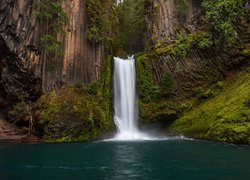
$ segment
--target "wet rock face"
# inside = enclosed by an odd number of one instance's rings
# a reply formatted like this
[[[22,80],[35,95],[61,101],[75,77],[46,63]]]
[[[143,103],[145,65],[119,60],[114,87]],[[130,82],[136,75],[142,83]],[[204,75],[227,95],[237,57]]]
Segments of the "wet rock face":
[[[41,63],[39,59],[40,55],[39,50],[39,25],[36,18],[33,14],[33,1],[31,0],[24,1],[24,0],[16,1],[18,0],[2,0],[0,3],[0,94],[2,101],[8,102],[9,99],[15,100],[19,99],[25,99],[34,100],[40,96],[41,92],[41,87],[40,70],[39,66]]]

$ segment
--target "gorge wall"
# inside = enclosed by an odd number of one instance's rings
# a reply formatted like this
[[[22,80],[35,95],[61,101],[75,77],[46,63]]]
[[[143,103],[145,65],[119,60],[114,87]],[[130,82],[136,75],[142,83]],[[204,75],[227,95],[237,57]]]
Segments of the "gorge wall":
[[[196,88],[217,81],[222,78],[225,77],[229,69],[241,63],[246,58],[238,58],[239,49],[224,50],[217,54],[210,51],[198,51],[194,49],[189,52],[186,57],[177,57],[170,54],[162,54],[156,57],[151,57],[151,65],[153,69],[154,78],[156,83],[160,84],[165,75],[170,75],[174,81],[175,87],[175,94],[179,96],[186,97],[194,95]],[[189,34],[202,32],[204,24],[203,16],[204,18],[204,13],[202,10],[202,0],[182,0],[178,1],[170,0],[157,0],[155,1],[150,1],[146,18],[147,24],[147,36],[151,43],[151,45],[167,45],[173,43],[183,31],[187,36]]]
[[[54,65],[54,68],[49,67],[50,59],[46,59],[47,65],[45,65],[45,73],[43,77],[43,88],[45,91],[49,91],[61,83],[66,83],[71,84],[82,83],[87,84],[99,79],[100,75],[100,68],[102,63],[103,55],[103,45],[100,43],[92,43],[87,40],[88,22],[86,7],[86,0],[72,0],[68,1],[64,1],[63,7],[68,17],[68,21],[65,29],[66,35],[63,37],[58,36],[58,41],[64,41],[64,56],[57,58],[53,61]]]
[[[43,31],[46,24],[39,19],[37,9],[37,4],[41,1],[25,0],[2,0],[0,3],[0,105],[1,109],[7,107],[8,101],[14,101],[24,99],[35,100],[41,95],[43,91],[49,91],[65,83],[69,84],[84,83],[89,83],[98,79],[100,75],[100,68],[103,56],[103,45],[90,43],[87,39],[87,31],[88,27],[86,7],[85,8],[86,0],[75,0],[65,1],[62,5],[68,17],[67,25],[64,28],[66,32],[64,36],[57,35],[57,41],[63,41],[63,50],[64,52],[62,57],[48,58],[42,47],[41,40],[41,35],[47,33]],[[53,62],[53,68],[50,67]]]
[[[140,114],[141,122],[147,124],[157,124],[169,134],[174,135],[182,135],[193,138],[240,144],[249,144],[249,117],[250,119],[249,92],[250,87],[249,79],[250,35],[250,4],[249,0],[242,1],[226,0],[215,1],[203,0],[199,1],[193,0],[156,0],[154,1],[147,1],[147,35],[149,44],[144,53],[139,54],[137,60]],[[234,42],[225,46],[228,36],[223,31],[229,32],[227,28],[220,25],[229,25],[232,30],[229,38],[233,38]],[[219,16],[222,21],[217,21]],[[198,44],[201,42],[205,44]]]
[[[10,102],[19,99],[26,99],[35,100],[41,93],[41,65],[40,58],[41,50],[39,50],[39,24],[36,18],[33,14],[34,6],[33,1],[26,1],[4,0],[0,2],[0,104],[1,110],[5,109]]]
[[[176,31],[181,28],[184,28],[189,31],[192,32],[196,31],[200,27],[201,4],[202,0],[182,0],[178,1],[170,0],[157,0],[155,1],[151,1],[148,5],[148,11],[146,19],[148,26],[148,36],[158,41],[161,40],[171,39],[171,35],[172,36],[176,35]]]

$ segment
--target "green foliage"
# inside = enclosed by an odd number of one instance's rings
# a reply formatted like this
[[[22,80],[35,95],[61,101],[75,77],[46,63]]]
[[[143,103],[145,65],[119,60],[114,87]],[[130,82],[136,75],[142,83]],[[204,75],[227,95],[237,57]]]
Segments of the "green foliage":
[[[197,32],[192,34],[188,34],[188,35],[183,32],[180,32],[177,36],[173,43],[169,44],[165,46],[158,43],[157,45],[153,47],[153,53],[159,56],[166,54],[167,54],[178,57],[183,57],[187,56],[190,52],[190,51],[195,49],[204,50],[208,48],[212,47],[213,43],[212,38],[210,34],[206,32]]]
[[[36,1],[37,5],[38,16],[42,22],[47,24],[46,34],[42,34],[41,39],[42,45],[46,52],[47,57],[51,58],[51,59],[55,57],[57,55],[61,56],[63,54],[62,47],[62,43],[57,40],[56,35],[59,34],[63,34],[65,33],[63,28],[67,22],[68,18],[62,7],[62,0],[44,0],[40,1]],[[54,64],[52,60],[49,64]]]
[[[16,122],[28,122],[30,117],[30,108],[28,104],[26,102],[22,101],[22,102],[16,104],[13,108],[9,113],[10,114],[12,119]]]
[[[250,97],[246,99],[244,103],[245,106],[250,108]]]
[[[77,141],[94,140],[100,138],[101,135],[107,131],[112,130],[113,126],[112,118],[111,95],[111,56],[105,57],[105,59],[102,71],[101,80],[88,85],[79,84],[72,86],[68,86],[56,91],[44,94],[34,105],[35,117],[36,121],[35,126],[38,131],[40,131],[43,136],[44,140],[51,142],[62,142]]]
[[[190,3],[186,0],[177,0],[173,2],[175,3],[178,14],[178,16],[181,21],[185,21],[185,18],[187,13],[188,7],[188,3]]]
[[[161,85],[161,90],[160,94],[163,96],[168,96],[172,94],[174,90],[174,81],[171,75],[167,74],[166,73],[162,80]]]
[[[146,56],[148,55],[146,54],[143,55],[138,57],[136,62],[137,64],[136,69],[137,67],[137,71],[138,87],[139,95],[143,102],[149,102],[157,97],[160,92],[160,87],[158,86],[154,83],[152,67],[150,63],[150,59]]]
[[[141,50],[144,48],[145,33],[146,29],[145,16],[144,18],[145,12],[145,0],[124,0],[124,2],[119,4],[117,8],[118,15],[119,19],[119,32],[116,41],[116,43],[121,49],[129,54],[132,54]]]
[[[59,30],[58,31],[62,30],[57,28],[59,28],[67,22],[68,18],[66,14],[62,8],[61,4],[62,2],[62,0],[42,0],[38,2],[37,3],[38,13],[38,17],[42,19],[47,19],[45,20],[53,21],[52,25],[51,23],[50,26],[51,27]]]
[[[177,0],[176,2],[175,0],[176,7],[178,11],[183,11],[187,10],[188,6],[188,1],[186,0]]]
[[[92,83],[88,85],[87,84],[85,88],[89,94],[93,95],[97,95],[98,94],[98,90],[99,86],[98,87],[98,82],[92,82]]]
[[[112,109],[111,105],[112,99],[111,89],[112,81],[112,72],[111,68],[112,60],[112,56],[108,56],[104,58],[104,62],[101,74],[102,74],[100,82],[100,85],[99,92],[101,96],[103,104],[105,108],[108,113],[107,116],[109,117],[106,119],[110,119],[111,122],[112,120],[112,114],[111,109]]]
[[[205,16],[209,26],[209,30],[212,34],[214,41],[215,45],[220,46],[226,47],[230,47],[234,45],[235,44],[237,39],[236,35],[242,25],[242,17],[244,13],[244,1],[242,0],[203,0],[203,6],[205,10],[206,15]]]
[[[86,5],[87,14],[88,20],[88,25],[87,38],[90,42],[94,43],[98,43],[103,42],[106,52],[113,54],[119,46],[115,40],[116,34],[117,34],[119,30],[119,26],[117,9],[116,2],[113,0],[87,0]]]
[[[86,5],[88,16],[89,22],[89,26],[87,34],[87,38],[92,42],[97,43],[103,40],[104,38],[106,29],[105,24],[106,17],[105,15],[105,11],[101,0],[87,0]]]
[[[188,136],[196,138],[206,139],[224,142],[250,144],[250,109],[248,105],[249,101],[250,89],[250,82],[249,67],[246,71],[238,75],[235,79],[228,83],[222,93],[211,98],[199,105],[179,119],[175,122],[173,124],[169,130],[173,133],[181,133]],[[217,83],[219,87],[221,87],[221,83]]]
[[[198,87],[196,90],[196,97],[198,97],[198,99],[202,101],[202,100],[206,100],[210,98],[218,95],[222,92],[224,84],[224,83],[220,81],[212,85],[211,86],[210,88],[204,87]]]
[[[162,100],[163,101],[158,101],[144,102],[140,102],[139,106],[140,108],[140,112],[141,122],[145,123],[149,122],[158,121],[162,121],[169,122],[169,123],[174,120],[176,120],[181,113],[182,109],[181,105],[179,103],[169,100],[166,101]]]
[[[202,88],[198,88],[196,92],[196,96],[201,100],[207,99],[214,96],[214,93],[211,89],[205,90]]]
[[[250,56],[250,44],[246,44],[243,48],[241,54],[245,56]]]
[[[202,5],[204,12],[204,21],[203,31],[200,31],[189,34],[182,30],[179,33],[177,30],[177,34],[174,38],[173,42],[169,43],[168,39],[161,42],[156,42],[156,45],[149,48],[153,49],[153,54],[160,56],[168,54],[172,56],[179,57],[185,57],[192,51],[199,51],[210,50],[210,52],[216,51],[232,47],[236,44],[243,29],[244,5],[244,0],[202,0]],[[181,18],[186,16],[185,14],[188,7],[188,1],[184,0],[177,0],[175,4],[180,17]],[[243,54],[247,51],[245,50]],[[155,42],[155,40],[152,41]]]
[[[45,35],[41,37],[41,40],[43,44],[43,46],[48,53],[56,53],[61,54],[63,53],[62,48],[62,43],[58,41],[57,41],[55,37],[51,35]]]
[[[36,102],[35,106],[36,114],[36,118],[40,120],[36,122],[36,127],[40,128],[44,135],[43,138],[47,141],[54,141],[58,142],[67,141],[77,141],[92,140],[96,139],[100,137],[102,133],[110,129],[112,125],[111,121],[106,114],[107,114],[106,110],[103,104],[101,97],[97,95],[89,94],[89,93],[84,86],[76,85],[78,86],[69,86],[60,90],[49,93],[43,96]]]

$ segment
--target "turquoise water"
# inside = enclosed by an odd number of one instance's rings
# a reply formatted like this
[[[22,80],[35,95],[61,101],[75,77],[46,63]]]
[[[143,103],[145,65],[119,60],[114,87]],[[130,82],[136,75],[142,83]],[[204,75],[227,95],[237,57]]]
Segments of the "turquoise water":
[[[80,179],[78,180],[101,179],[111,180],[128,179],[155,180],[180,179],[210,179],[208,180],[220,179],[231,180],[250,179],[250,146],[240,146],[214,143],[203,141],[177,140],[169,140],[167,141],[122,142],[101,142],[87,143],[65,144],[38,144],[34,145],[26,144],[0,144],[0,180],[12,180],[16,179],[35,180],[41,179],[48,180]]]

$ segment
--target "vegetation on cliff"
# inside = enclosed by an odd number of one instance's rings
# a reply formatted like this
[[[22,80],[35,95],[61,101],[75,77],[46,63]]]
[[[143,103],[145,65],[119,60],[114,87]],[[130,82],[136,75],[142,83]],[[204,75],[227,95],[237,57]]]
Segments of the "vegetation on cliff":
[[[183,134],[192,137],[220,141],[246,144],[250,143],[249,138],[249,107],[245,106],[248,101],[249,92],[246,88],[250,89],[249,84],[249,68],[239,75],[236,82],[230,81],[220,82],[222,77],[213,79],[211,74],[211,81],[207,81],[193,89],[194,95],[188,98],[178,96],[175,91],[176,81],[169,73],[160,74],[161,80],[155,78],[159,78],[155,61],[163,63],[162,60],[175,59],[175,63],[182,59],[189,58],[193,59],[192,53],[196,55],[202,54],[210,58],[215,58],[226,52],[236,50],[236,54],[227,61],[238,62],[237,64],[244,62],[249,55],[248,50],[249,35],[247,28],[247,19],[244,10],[244,1],[233,1],[229,0],[211,1],[202,0],[202,8],[203,11],[202,26],[193,32],[189,32],[185,27],[180,27],[176,29],[176,34],[161,41],[155,41],[151,38],[151,46],[147,46],[143,53],[139,53],[137,57],[138,88],[140,100],[141,122],[151,122],[160,120],[172,122],[176,120],[170,128],[171,133]],[[176,2],[178,9],[186,9],[186,3]],[[202,76],[210,77],[209,73]],[[224,73],[224,77],[228,76]]]
[[[122,56],[142,51],[136,55],[137,75],[141,119],[143,123],[161,120],[171,122],[177,119],[170,128],[170,133],[182,133],[191,137],[237,143],[250,143],[249,134],[250,130],[249,121],[250,116],[249,107],[249,93],[250,85],[249,68],[245,68],[235,79],[224,83],[218,82],[218,79],[213,80],[213,88],[208,89],[210,81],[205,82],[202,87],[197,87],[194,91],[195,96],[185,99],[176,93],[176,77],[172,74],[171,70],[158,72],[155,63],[163,58],[176,60],[175,63],[188,57],[194,52],[208,55],[210,59],[229,51],[237,49],[234,59],[246,59],[249,55],[249,42],[245,43],[243,39],[247,37],[245,24],[247,20],[244,10],[244,0],[201,0],[201,23],[195,31],[189,31],[185,26],[177,26],[173,35],[158,40],[153,37],[146,42],[145,35],[147,30],[146,26],[145,13],[153,13],[150,8],[158,8],[157,3],[152,6],[153,0],[125,0],[121,5],[111,0],[86,0],[86,7],[88,18],[88,30],[86,37],[92,44],[103,44],[106,54],[110,54]],[[16,105],[10,113],[11,119],[27,127],[32,116],[35,121],[31,123],[37,128],[32,132],[39,133],[47,141],[56,142],[92,140],[99,138],[104,133],[113,129],[111,99],[111,56],[105,59],[100,80],[89,85],[66,85],[61,89],[47,93],[32,105],[22,102]],[[62,40],[59,36],[64,34],[64,27],[67,22],[67,16],[63,10],[61,0],[44,1],[37,2],[38,16],[42,23],[46,24],[41,40],[46,56],[53,61],[57,55],[62,54]],[[184,17],[188,11],[188,0],[175,1],[176,10],[179,16]],[[156,73],[161,73],[157,78]],[[203,75],[209,78],[209,74]],[[149,14],[154,18],[154,14]],[[234,63],[230,67],[234,67]]]
[[[132,54],[137,52],[143,50],[145,42],[146,24],[145,17],[145,0],[127,0],[122,3],[118,4],[117,8],[119,23],[119,30],[118,34],[116,38],[116,45],[118,46],[124,51],[128,54]]]
[[[45,24],[46,29],[44,29],[43,36],[42,34],[41,39],[42,45],[44,49],[48,54],[48,57],[52,58],[53,57],[57,54],[63,54],[62,49],[62,42],[58,41],[57,37],[56,39],[56,34],[64,34],[64,27],[67,22],[68,18],[62,7],[62,0],[42,0],[44,1],[40,1],[36,2],[37,10],[37,15],[41,22]]]
[[[23,102],[16,104],[10,114],[12,119],[17,123],[21,123],[25,126],[32,125],[32,132],[37,135],[42,137],[46,142],[64,142],[79,141],[94,140],[99,138],[104,134],[113,130],[111,98],[111,56],[106,56],[102,71],[102,78],[98,81],[88,85],[79,84],[77,85],[67,85],[62,88],[45,94],[36,101],[33,105]],[[30,121],[31,116],[33,120],[31,123]]]
[[[112,58],[109,55],[105,60],[102,71],[102,78],[98,81],[86,86],[83,85],[69,86],[60,90],[49,93],[41,97],[34,106],[36,114],[38,120],[37,124],[43,132],[44,138],[47,141],[57,142],[74,141],[94,140],[100,138],[104,134],[113,130],[111,98],[111,62]]]
[[[128,54],[132,54],[141,50],[144,48],[146,25],[144,16],[145,14],[145,0],[136,0],[138,1],[131,0],[127,0],[117,4],[117,2],[112,0],[103,0],[105,1],[97,0],[87,0],[86,5],[87,12],[88,18],[88,28],[87,37],[90,42],[94,43],[98,43],[103,42],[104,45],[108,53],[112,53],[112,55],[122,56],[126,56]]]
[[[173,133],[180,133],[190,137],[201,139],[215,140],[217,141],[234,143],[249,144],[250,142],[250,108],[249,104],[250,100],[250,70],[249,66],[246,68],[243,67],[241,72],[235,77],[226,82],[223,87],[223,91],[219,94],[206,100],[196,107],[194,107],[191,111],[186,113],[179,119],[172,124],[169,130]]]
[[[111,130],[112,125],[112,121],[110,121],[109,109],[104,106],[104,102],[98,94],[96,85],[91,85],[87,87],[81,85],[77,86],[69,86],[60,90],[54,91],[43,96],[35,103],[36,115],[35,115],[38,120],[35,125],[42,131],[44,140],[49,141],[55,142],[75,141],[94,140],[100,137],[102,133],[108,130]]]
[[[160,56],[165,55],[171,55],[177,57],[185,57],[193,51],[199,51],[210,50],[211,54],[214,51],[220,53],[227,49],[232,48],[238,44],[241,40],[240,36],[245,33],[246,16],[244,9],[244,0],[218,0],[220,1],[203,0],[201,9],[203,13],[199,15],[201,15],[202,22],[202,26],[196,32],[191,32],[182,25],[176,28],[175,36],[171,37],[166,37],[166,40],[159,41],[155,41],[153,36],[150,42],[154,44],[146,49],[149,53]],[[187,5],[186,0],[176,2],[176,8],[183,13],[184,18],[185,16]],[[168,39],[171,38],[171,41]]]
[[[87,37],[91,42],[97,43],[105,39],[105,32],[107,31],[106,27],[107,28],[105,23],[107,22],[107,16],[105,16],[105,11],[103,7],[103,3],[99,0],[87,0],[86,4],[89,22],[89,26],[88,30]]]
[[[205,13],[205,18],[208,29],[211,34],[213,38],[213,45],[217,46],[217,48],[221,47],[221,46],[226,48],[228,47],[232,47],[238,40],[239,42],[239,36],[243,29],[244,15],[244,0],[203,0],[203,2],[202,6],[204,7]]]

